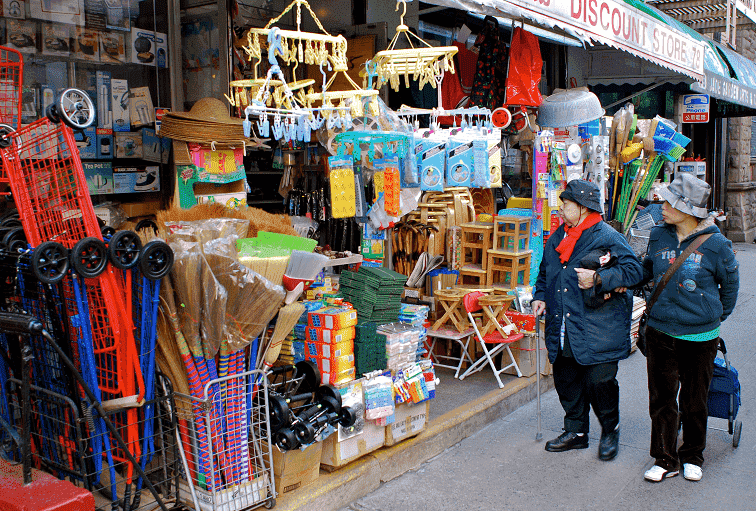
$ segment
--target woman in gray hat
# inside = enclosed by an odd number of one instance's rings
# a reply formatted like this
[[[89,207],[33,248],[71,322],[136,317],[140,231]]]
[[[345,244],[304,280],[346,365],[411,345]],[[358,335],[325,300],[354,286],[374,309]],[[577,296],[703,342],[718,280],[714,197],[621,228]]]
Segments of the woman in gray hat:
[[[653,280],[655,286],[682,252],[698,238],[708,235],[671,277],[650,311],[646,333],[646,348],[649,394],[649,411],[652,422],[650,454],[656,463],[644,474],[645,479],[654,482],[677,475],[682,464],[684,478],[694,481],[701,480],[708,417],[707,400],[718,345],[720,325],[735,308],[739,284],[738,266],[730,241],[722,235],[706,209],[711,189],[707,183],[687,173],[682,173],[660,193],[665,202],[662,208],[663,223],[651,230],[647,255],[644,260],[644,283]],[[682,420],[683,444],[677,448],[678,420]]]
[[[560,196],[563,202],[559,212],[565,223],[553,232],[546,243],[534,292],[532,304],[535,315],[545,314],[545,341],[553,368],[555,386],[565,413],[563,434],[545,444],[546,451],[559,452],[588,447],[589,414],[591,406],[603,428],[597,456],[606,462],[616,457],[619,446],[619,386],[616,378],[619,360],[626,358],[630,352],[629,334],[632,297],[625,289],[643,278],[640,261],[621,234],[601,220],[600,188],[588,181],[572,180]],[[593,269],[586,268],[586,261],[594,259]]]

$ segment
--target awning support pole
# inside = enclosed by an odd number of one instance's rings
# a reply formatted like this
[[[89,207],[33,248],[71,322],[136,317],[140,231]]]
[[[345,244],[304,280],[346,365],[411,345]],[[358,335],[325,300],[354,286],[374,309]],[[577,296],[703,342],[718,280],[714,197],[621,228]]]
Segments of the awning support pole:
[[[651,85],[633,94],[611,104],[603,106],[605,110],[615,106],[616,106],[634,98],[667,82],[662,81],[657,81]]]

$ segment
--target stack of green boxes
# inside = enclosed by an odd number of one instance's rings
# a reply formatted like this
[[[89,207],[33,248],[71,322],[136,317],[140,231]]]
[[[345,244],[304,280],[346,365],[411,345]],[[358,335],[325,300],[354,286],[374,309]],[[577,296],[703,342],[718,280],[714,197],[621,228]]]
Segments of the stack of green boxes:
[[[349,303],[357,310],[359,322],[373,322],[380,324],[398,321],[401,303],[401,297],[407,278],[406,276],[385,268],[378,268],[361,266],[358,272],[344,271],[339,278],[340,292]]]
[[[356,324],[356,335],[354,340],[355,366],[357,375],[361,375],[378,370],[382,370],[386,368],[386,355],[385,338],[376,334],[377,324],[373,322],[365,322]]]

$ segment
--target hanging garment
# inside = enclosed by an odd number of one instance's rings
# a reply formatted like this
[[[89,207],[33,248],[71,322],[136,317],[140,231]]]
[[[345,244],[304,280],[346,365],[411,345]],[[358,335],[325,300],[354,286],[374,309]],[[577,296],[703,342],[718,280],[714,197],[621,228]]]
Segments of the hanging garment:
[[[493,17],[487,16],[485,26],[475,43],[479,48],[479,56],[476,67],[476,72],[470,96],[469,106],[477,106],[493,110],[503,104],[505,92],[506,56],[506,50],[505,43],[500,39],[498,23]]]

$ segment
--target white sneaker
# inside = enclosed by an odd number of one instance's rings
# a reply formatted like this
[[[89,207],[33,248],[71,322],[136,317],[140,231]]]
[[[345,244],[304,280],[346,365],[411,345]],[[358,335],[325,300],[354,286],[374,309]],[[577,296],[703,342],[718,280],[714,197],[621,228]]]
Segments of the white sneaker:
[[[694,464],[687,463],[683,465],[683,475],[686,480],[695,481],[700,481],[702,477],[702,468]]]
[[[673,477],[679,474],[679,471],[671,471],[667,470],[660,466],[655,465],[644,473],[644,478],[649,481],[654,482],[659,482],[666,478]]]

